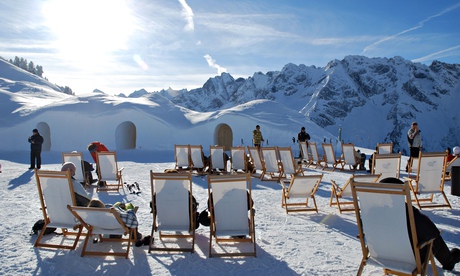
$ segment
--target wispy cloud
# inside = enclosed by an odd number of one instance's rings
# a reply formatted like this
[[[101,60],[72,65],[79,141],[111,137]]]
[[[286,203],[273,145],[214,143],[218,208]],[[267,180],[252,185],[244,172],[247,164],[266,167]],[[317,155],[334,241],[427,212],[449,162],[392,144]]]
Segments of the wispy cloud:
[[[218,75],[221,75],[221,73],[226,72],[227,72],[227,69],[215,63],[215,60],[208,54],[204,55],[204,57],[206,60],[209,66],[217,69],[218,73]]]
[[[412,62],[422,62],[442,57],[449,56],[447,53],[460,49],[460,45],[456,45],[458,46],[451,47],[434,53],[412,60]]]
[[[362,54],[364,54],[369,50],[374,47],[382,43],[396,38],[399,36],[417,29],[421,28],[430,20],[443,15],[447,13],[460,7],[460,3],[457,4],[447,8],[440,12],[434,15],[430,16],[425,19],[421,21],[415,26],[411,28],[402,31],[394,35],[386,37],[364,48]]]
[[[194,31],[194,16],[193,11],[190,7],[186,2],[185,0],[179,0],[179,1],[182,6],[182,15],[186,21],[187,23],[185,27],[185,30],[188,31]]]

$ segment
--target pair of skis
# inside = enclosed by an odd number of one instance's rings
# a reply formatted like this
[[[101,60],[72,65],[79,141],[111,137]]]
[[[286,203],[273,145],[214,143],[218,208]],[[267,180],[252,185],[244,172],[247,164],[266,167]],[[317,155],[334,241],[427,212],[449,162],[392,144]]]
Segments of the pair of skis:
[[[124,185],[128,190],[130,194],[140,194],[141,192],[139,184],[136,182],[135,182],[132,184],[126,183],[125,181]]]

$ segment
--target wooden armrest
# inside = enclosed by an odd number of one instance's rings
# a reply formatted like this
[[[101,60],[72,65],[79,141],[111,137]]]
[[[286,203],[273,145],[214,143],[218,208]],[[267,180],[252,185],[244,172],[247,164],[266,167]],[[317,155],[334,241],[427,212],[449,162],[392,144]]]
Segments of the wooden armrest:
[[[433,238],[429,240],[422,243],[419,243],[417,247],[420,249],[421,249],[430,244],[434,242],[433,241],[437,238]]]

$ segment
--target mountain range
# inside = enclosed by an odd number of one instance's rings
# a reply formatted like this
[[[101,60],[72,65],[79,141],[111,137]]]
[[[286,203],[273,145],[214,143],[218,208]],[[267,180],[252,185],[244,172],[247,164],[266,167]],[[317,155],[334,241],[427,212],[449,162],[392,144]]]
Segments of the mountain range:
[[[224,112],[230,109],[235,112],[245,107],[258,108],[251,104],[269,101],[273,103],[270,108],[280,106],[280,110],[292,112],[299,115],[296,119],[300,125],[313,123],[335,136],[341,135],[341,140],[372,149],[379,142],[394,142],[394,149],[407,154],[407,146],[406,133],[412,121],[417,121],[420,127],[425,151],[441,151],[460,144],[459,126],[460,110],[456,107],[460,101],[460,65],[435,61],[429,66],[419,63],[414,63],[401,57],[385,58],[370,58],[362,56],[348,56],[341,60],[333,60],[324,67],[286,64],[281,71],[257,72],[251,77],[234,79],[228,72],[209,79],[202,87],[190,90],[185,89],[179,90],[168,89],[151,92],[141,89],[132,93],[128,96],[123,95],[113,96],[110,102],[125,103],[135,103],[139,100],[161,102],[174,105],[181,110],[204,114]],[[39,80],[25,72],[12,74],[10,69],[6,70],[1,69],[0,74],[0,92],[17,93],[37,89],[37,85],[44,86],[53,93],[46,96],[46,105],[37,108],[47,108],[97,100],[107,103],[107,98],[101,99],[101,91],[95,90],[92,96],[64,96],[59,96],[53,101],[54,93],[59,87],[43,80]],[[14,108],[2,108],[2,115],[12,114],[16,110],[29,110],[16,98]],[[284,117],[280,113],[272,112],[277,118],[260,116],[267,122],[274,121],[279,125]],[[318,128],[307,125],[307,132],[314,132]],[[289,135],[298,130],[288,129]],[[2,101],[9,99],[0,94]],[[4,63],[0,68],[7,68]],[[257,110],[253,110],[253,114],[257,114]],[[318,135],[319,139],[325,135]]]

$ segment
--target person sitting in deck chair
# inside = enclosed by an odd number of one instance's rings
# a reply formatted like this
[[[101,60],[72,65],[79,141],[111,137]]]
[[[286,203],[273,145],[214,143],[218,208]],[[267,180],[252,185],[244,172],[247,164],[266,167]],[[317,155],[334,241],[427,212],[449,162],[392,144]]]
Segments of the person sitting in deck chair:
[[[437,227],[429,218],[429,217],[421,213],[420,210],[413,206],[414,220],[416,225],[416,229],[417,237],[420,244],[431,239],[435,237],[433,244],[432,251],[435,258],[441,263],[444,270],[453,270],[456,263],[460,262],[460,251],[457,247],[450,250],[443,239]],[[381,180],[380,183],[399,184],[404,184],[404,182],[397,178],[389,177]],[[426,250],[425,248],[421,250],[421,256],[427,255],[422,251]],[[409,237],[411,234],[409,230]]]
[[[61,170],[62,171],[70,171],[71,177],[72,177],[72,181],[75,197],[77,206],[82,206],[84,207],[89,206],[88,205],[91,200],[91,199],[81,183],[74,179],[74,177],[76,170],[76,166],[71,162],[67,162],[62,165]]]

